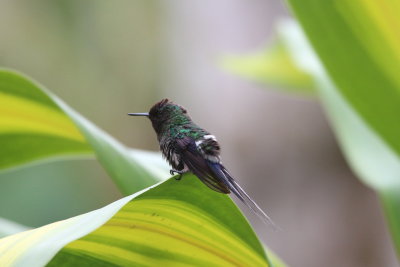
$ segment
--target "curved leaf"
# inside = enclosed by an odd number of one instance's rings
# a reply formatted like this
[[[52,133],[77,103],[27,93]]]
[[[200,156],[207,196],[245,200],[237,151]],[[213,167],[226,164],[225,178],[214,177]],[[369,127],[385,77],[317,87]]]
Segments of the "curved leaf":
[[[283,37],[288,48],[299,68],[313,75],[323,103],[345,156],[352,168],[361,180],[368,185],[380,193],[386,212],[387,210],[388,220],[392,230],[394,240],[400,255],[400,200],[395,196],[400,194],[400,157],[393,147],[389,146],[382,136],[372,129],[349,102],[340,94],[338,89],[330,79],[324,70],[319,60],[309,45],[303,33],[298,25],[292,21],[286,21],[280,25],[280,32]],[[385,108],[384,103],[382,103],[381,109]]]
[[[282,42],[284,56],[275,59],[265,65],[278,61],[286,62],[286,57],[291,57],[294,65],[295,73],[303,72],[313,77],[316,88],[332,124],[340,145],[351,167],[361,180],[372,188],[376,190],[381,197],[398,253],[400,255],[400,202],[398,197],[400,193],[400,157],[395,148],[386,141],[383,135],[376,131],[350,101],[345,98],[324,68],[320,60],[311,47],[299,25],[291,20],[283,20],[278,25],[278,31],[279,37]],[[377,109],[384,110],[391,113],[392,117],[400,115],[393,110],[387,110],[386,102],[382,101]],[[286,79],[290,80],[293,74],[285,73]],[[331,60],[334,60],[335,50],[331,50]],[[352,58],[352,54],[348,54],[348,61],[358,60]],[[386,117],[382,117],[382,122],[390,123],[390,119],[386,122]],[[271,71],[266,77],[275,75]],[[387,88],[381,88],[383,94]],[[350,83],[353,78],[347,77]],[[374,78],[372,74],[368,79]],[[398,122],[393,127],[398,127]],[[270,71],[267,67],[264,71]],[[388,123],[386,127],[392,127]],[[336,37],[340,40],[340,36]]]
[[[18,74],[5,71],[0,71],[0,148],[0,169],[6,168],[44,158],[51,156],[60,156],[90,153],[91,149],[87,144],[83,136],[72,122],[54,102],[50,97],[43,92],[35,88],[33,84],[29,80],[21,78]]]
[[[14,222],[3,218],[0,218],[0,238],[3,237],[10,235],[30,229],[30,228]]]
[[[160,156],[153,156],[147,153],[147,159],[152,158],[151,160],[140,160],[141,156],[135,156],[136,153],[142,155],[141,151],[128,149],[68,106],[61,100],[37,83],[14,71],[6,70],[0,70],[0,110],[2,114],[0,121],[0,169],[18,166],[24,163],[32,162],[33,160],[46,159],[57,156],[90,154],[94,152],[102,165],[107,171],[123,193],[128,194],[145,188],[161,180],[169,177],[168,168]],[[154,172],[152,167],[155,161],[158,166],[163,166],[166,172]]]
[[[247,221],[227,195],[221,194],[208,189],[194,175],[185,175],[181,181],[171,179],[156,186],[125,198],[99,210],[63,221],[11,236],[0,240],[0,265],[26,266],[26,262],[31,266],[42,266],[48,262],[48,266],[133,266],[140,265],[153,266],[178,265],[247,266],[265,266],[269,265],[263,249]]]
[[[400,109],[400,77],[398,73],[400,66],[400,3],[389,0],[376,1],[354,0],[344,0],[340,1],[330,0],[323,1],[315,0],[304,1],[300,0],[288,0],[294,12],[321,61],[326,71],[340,93],[349,104],[384,142],[388,144],[395,153],[400,157],[400,125],[399,121]]]

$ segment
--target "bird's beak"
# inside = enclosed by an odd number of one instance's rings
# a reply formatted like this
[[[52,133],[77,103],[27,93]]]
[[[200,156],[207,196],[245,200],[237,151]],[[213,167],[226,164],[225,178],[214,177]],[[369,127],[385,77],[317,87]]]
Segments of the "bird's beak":
[[[149,113],[128,113],[128,115],[133,116],[144,116],[148,117],[149,115]]]

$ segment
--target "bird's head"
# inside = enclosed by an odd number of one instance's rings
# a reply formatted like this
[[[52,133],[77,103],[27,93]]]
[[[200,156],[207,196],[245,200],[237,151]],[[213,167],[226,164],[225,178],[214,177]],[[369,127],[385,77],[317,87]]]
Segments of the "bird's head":
[[[186,123],[190,123],[191,120],[185,108],[172,102],[167,99],[163,99],[152,106],[152,107],[148,113],[128,113],[128,115],[135,116],[147,116],[151,120],[153,127],[158,134],[166,126],[182,125]]]

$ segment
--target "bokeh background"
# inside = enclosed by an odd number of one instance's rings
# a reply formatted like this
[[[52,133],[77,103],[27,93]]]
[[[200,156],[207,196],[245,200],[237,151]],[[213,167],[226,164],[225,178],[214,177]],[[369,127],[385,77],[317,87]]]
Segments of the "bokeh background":
[[[186,107],[196,122],[217,136],[222,146],[224,163],[248,192],[269,214],[282,230],[276,231],[264,225],[247,210],[243,209],[262,240],[291,266],[397,266],[396,259],[376,195],[357,180],[346,165],[321,107],[314,97],[288,94],[243,80],[223,69],[221,62],[225,56],[246,53],[264,48],[274,40],[274,26],[280,18],[291,16],[283,1],[273,0],[201,0],[190,1],[178,0],[161,1],[151,0],[88,1],[68,0],[2,0],[0,11],[0,66],[16,69],[27,74],[46,86],[78,111],[125,144],[136,148],[158,150],[158,145],[150,124],[146,119],[126,117],[126,112],[146,112],[154,102],[167,97]],[[96,161],[87,159],[44,163],[37,166],[0,173],[0,216],[31,226],[38,226],[99,208],[121,197],[119,192]]]

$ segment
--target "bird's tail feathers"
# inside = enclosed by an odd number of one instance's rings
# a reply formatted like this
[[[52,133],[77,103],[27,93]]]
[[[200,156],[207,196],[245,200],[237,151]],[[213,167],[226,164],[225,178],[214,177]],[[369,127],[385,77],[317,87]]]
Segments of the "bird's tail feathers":
[[[213,163],[211,167],[215,174],[221,178],[225,184],[230,190],[232,192],[247,206],[265,223],[271,225],[276,229],[278,229],[272,220],[252,199],[242,188],[233,178],[225,168],[223,165],[218,163],[219,164],[214,164]]]

